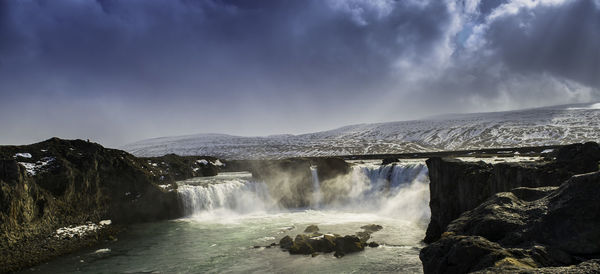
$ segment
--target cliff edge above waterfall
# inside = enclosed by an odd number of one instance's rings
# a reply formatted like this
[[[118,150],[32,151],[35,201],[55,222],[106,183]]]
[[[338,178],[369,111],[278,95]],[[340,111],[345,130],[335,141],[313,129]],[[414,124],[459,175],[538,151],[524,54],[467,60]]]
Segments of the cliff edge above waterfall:
[[[517,187],[529,187],[558,186],[574,175],[597,171],[600,158],[600,149],[597,143],[590,142],[583,144],[575,144],[563,147],[548,154],[543,160],[522,162],[509,162],[492,164],[481,161],[475,162],[467,162],[456,159],[433,157],[426,161],[429,170],[430,182],[430,197],[431,219],[424,242],[429,243],[437,240],[451,221],[459,217],[461,213],[474,208],[496,193],[509,191]]]
[[[423,249],[420,256],[426,273],[463,273],[476,271],[509,272],[526,272],[541,271],[547,273],[595,273],[599,272],[600,236],[600,198],[600,175],[599,171],[600,147],[595,143],[567,145],[549,155],[541,162],[491,164],[480,162],[466,162],[450,159],[433,158],[427,161],[430,173],[431,207],[432,216],[425,241],[431,244]]]

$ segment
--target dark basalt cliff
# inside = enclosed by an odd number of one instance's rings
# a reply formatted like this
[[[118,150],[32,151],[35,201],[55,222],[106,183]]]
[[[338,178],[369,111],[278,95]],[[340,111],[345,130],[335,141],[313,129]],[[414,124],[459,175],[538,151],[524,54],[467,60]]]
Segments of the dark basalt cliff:
[[[217,168],[209,162],[202,164],[197,162],[199,158],[215,161],[212,157],[182,157],[171,155],[154,158],[137,158],[123,151],[105,148],[97,144],[79,140],[64,140],[53,138],[40,143],[24,146],[0,146],[0,254],[2,258],[0,272],[9,271],[35,264],[52,257],[73,250],[82,243],[75,243],[66,246],[52,242],[52,236],[57,228],[73,225],[80,225],[89,222],[97,223],[101,220],[112,220],[113,224],[124,224],[181,217],[182,210],[175,191],[169,191],[176,188],[174,181],[191,177],[216,174]]]
[[[437,240],[450,222],[458,217],[461,213],[474,208],[496,193],[509,191],[514,188],[521,187],[558,186],[575,174],[579,174],[597,171],[599,167],[597,163],[600,158],[600,149],[596,143],[585,143],[566,146],[549,155],[545,161],[540,162],[488,164],[483,162],[464,162],[459,160],[434,157],[427,160],[430,179],[430,196],[431,219],[424,242],[431,243]]]
[[[428,233],[429,241],[438,240],[421,250],[421,256],[425,273],[462,273],[478,271],[482,273],[508,272],[515,273],[600,273],[600,191],[600,174],[599,169],[600,149],[596,143],[568,145],[548,157],[547,162],[535,164],[515,164],[489,165],[481,163],[470,163],[439,159],[428,160],[431,175],[432,219]],[[445,198],[440,190],[448,192]]]

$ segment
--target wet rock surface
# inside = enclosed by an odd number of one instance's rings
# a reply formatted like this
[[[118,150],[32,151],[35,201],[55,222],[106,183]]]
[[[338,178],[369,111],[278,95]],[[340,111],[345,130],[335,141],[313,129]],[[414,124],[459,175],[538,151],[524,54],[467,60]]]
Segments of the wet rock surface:
[[[444,228],[438,240],[422,249],[420,256],[423,263],[425,273],[465,273],[469,272],[486,273],[600,273],[599,259],[600,255],[600,172],[597,171],[600,158],[597,144],[590,143],[567,146],[551,155],[551,162],[532,167],[516,166],[500,169],[481,163],[454,162],[469,180],[454,177],[454,183],[457,190],[450,193],[456,202],[445,201],[445,206],[437,210],[446,210],[454,214],[463,209],[469,195],[474,195],[473,200],[478,200],[491,191],[513,186],[513,188],[494,194],[475,207],[462,212]],[[566,176],[570,176],[561,185],[556,182]],[[438,171],[437,177],[451,170]],[[520,176],[509,175],[516,169]],[[497,175],[489,174],[489,170],[495,170]],[[475,186],[456,185],[473,183]],[[501,179],[489,180],[490,176]],[[432,180],[432,192],[435,187]],[[446,183],[452,183],[448,178]],[[543,186],[545,181],[549,186]],[[528,187],[518,186],[524,184]]]
[[[322,234],[313,230],[317,225],[309,225],[305,231],[314,231],[311,234],[299,234],[293,240],[290,236],[286,236],[281,239],[279,243],[280,248],[286,250],[291,254],[317,255],[319,253],[329,253],[334,252],[334,256],[338,258],[345,256],[347,254],[363,251],[366,246],[373,247],[379,246],[379,244],[372,242],[367,243],[367,241],[370,237],[371,234],[383,228],[377,225],[362,226],[363,230],[366,227],[371,229],[358,232],[356,235],[348,235],[342,236],[338,234],[332,234],[330,233]]]
[[[371,233],[379,231],[384,228],[380,225],[374,224],[370,224],[368,225],[367,225],[360,227],[361,229],[365,230],[365,232]]]
[[[310,225],[305,228],[304,233],[314,233],[319,231],[319,229],[317,225]]]

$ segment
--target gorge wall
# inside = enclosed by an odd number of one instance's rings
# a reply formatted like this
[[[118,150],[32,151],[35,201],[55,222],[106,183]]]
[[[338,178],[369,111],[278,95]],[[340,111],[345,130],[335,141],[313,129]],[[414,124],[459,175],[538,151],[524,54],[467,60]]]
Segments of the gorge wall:
[[[600,269],[600,233],[598,220],[600,220],[600,175],[599,171],[600,147],[595,143],[568,145],[548,156],[543,162],[531,163],[511,163],[491,165],[480,162],[471,163],[454,160],[435,158],[429,159],[432,219],[427,231],[426,241],[432,244],[423,249],[420,256],[426,273],[462,273],[479,271],[483,273],[494,272],[527,273],[533,272],[548,273],[597,273]]]
[[[432,217],[426,233],[425,242],[431,243],[437,240],[451,221],[459,217],[461,213],[474,208],[496,193],[509,191],[517,187],[558,186],[574,175],[591,172],[598,170],[597,162],[600,158],[600,150],[597,144],[592,142],[584,144],[575,144],[564,147],[547,156],[545,160],[538,162],[524,162],[491,164],[483,162],[465,162],[455,159],[434,157],[427,160],[431,182],[430,186],[431,196],[430,205]]]

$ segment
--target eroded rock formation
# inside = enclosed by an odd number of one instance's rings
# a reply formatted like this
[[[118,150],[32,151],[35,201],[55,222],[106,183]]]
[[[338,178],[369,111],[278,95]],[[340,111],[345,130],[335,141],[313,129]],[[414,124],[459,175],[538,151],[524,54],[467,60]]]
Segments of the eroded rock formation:
[[[445,230],[447,225],[453,220],[459,217],[461,213],[474,208],[496,193],[508,191],[518,187],[558,186],[574,175],[597,171],[600,158],[600,149],[596,143],[567,145],[546,158],[549,158],[545,161],[538,162],[489,164],[482,162],[465,162],[455,159],[433,157],[427,160],[430,179],[430,197],[431,219],[424,242],[429,243],[436,241]]]
[[[447,220],[457,216],[445,226],[437,239],[431,235],[432,231],[428,229],[429,240],[437,240],[422,250],[420,256],[426,273],[462,273],[478,271],[482,273],[502,272],[527,273],[531,272],[550,273],[596,273],[600,272],[600,189],[600,175],[598,171],[600,156],[598,145],[594,143],[567,146],[547,158],[549,162],[536,164],[506,164],[493,166],[481,163],[468,163],[448,160],[434,159],[428,162],[432,176],[432,200],[435,195],[438,200],[432,203],[432,211],[437,206],[434,227]],[[441,197],[440,191],[448,191],[448,197]],[[470,207],[482,200],[480,204]]]

